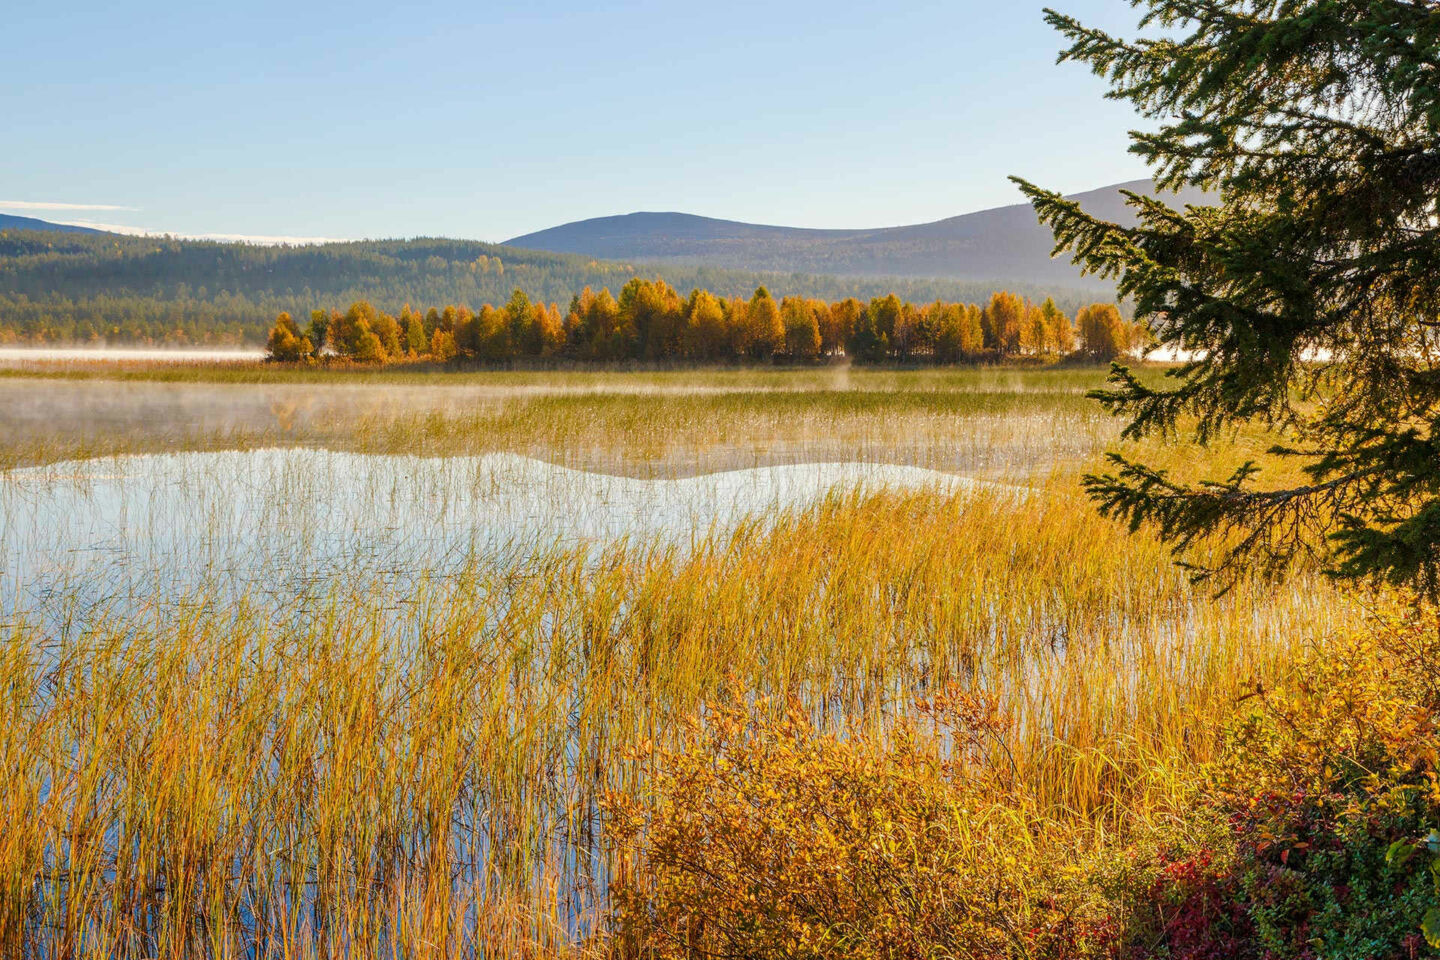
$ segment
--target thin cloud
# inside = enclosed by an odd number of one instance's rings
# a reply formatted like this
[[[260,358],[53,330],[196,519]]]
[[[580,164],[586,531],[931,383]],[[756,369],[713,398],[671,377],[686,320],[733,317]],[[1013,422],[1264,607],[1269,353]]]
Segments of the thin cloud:
[[[60,202],[34,201],[16,201],[0,200],[0,209],[42,211],[138,211],[137,207],[109,204],[91,204]]]
[[[55,219],[50,222],[62,225],[85,227],[108,232],[127,235],[140,236],[150,235],[155,232],[147,228],[128,225],[107,223],[84,219]]]
[[[261,245],[304,245],[348,242],[345,238],[272,235],[257,235],[208,233],[206,234],[176,234],[184,238],[191,239],[246,243]]]

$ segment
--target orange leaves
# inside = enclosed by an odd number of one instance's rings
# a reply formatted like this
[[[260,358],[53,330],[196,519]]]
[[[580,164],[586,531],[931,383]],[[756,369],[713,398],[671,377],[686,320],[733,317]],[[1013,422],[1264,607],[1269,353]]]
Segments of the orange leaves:
[[[1074,943],[1070,921],[1080,906],[1059,881],[1061,857],[1044,856],[1050,841],[1021,803],[1011,802],[975,780],[954,778],[948,735],[928,733],[903,720],[873,734],[837,735],[817,730],[797,703],[780,712],[763,703],[755,707],[721,706],[710,711],[703,726],[691,725],[680,746],[661,756],[646,811],[635,800],[608,799],[614,840],[632,863],[612,890],[616,952],[678,957],[702,953],[764,957],[800,956],[919,957],[944,953],[979,957],[1007,955],[1019,929],[1036,931],[1026,949],[1042,956],[1046,947]],[[953,692],[926,706],[925,715],[950,719],[956,729],[981,737],[1003,723],[993,700]]]
[[[1434,790],[1437,780],[1434,734],[1440,713],[1440,694],[1434,689],[1433,666],[1440,654],[1440,637],[1426,612],[1392,604],[1372,619],[1366,627],[1297,665],[1288,683],[1259,696],[1250,714],[1240,720],[1231,733],[1231,748],[1215,773],[1236,792],[1298,792],[1319,796],[1358,789],[1376,799],[1398,781]]]

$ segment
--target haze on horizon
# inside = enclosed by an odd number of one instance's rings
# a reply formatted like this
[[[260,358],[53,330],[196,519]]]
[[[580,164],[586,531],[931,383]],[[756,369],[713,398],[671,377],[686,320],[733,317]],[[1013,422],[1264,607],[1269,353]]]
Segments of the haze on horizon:
[[[117,7],[87,1],[68,5],[24,5],[8,13],[10,44],[0,64],[0,110],[8,148],[0,157],[0,212],[113,228],[242,239],[293,239],[441,235],[497,241],[574,220],[642,210],[677,211],[758,223],[827,228],[877,227],[928,221],[1021,200],[1005,176],[1014,172],[1070,193],[1143,176],[1148,171],[1126,151],[1126,132],[1141,123],[1128,107],[1102,100],[1103,84],[1078,65],[1053,63],[1061,40],[1043,23],[1040,4],[899,2],[882,8],[840,9],[812,0],[725,6],[629,3],[600,10],[568,0],[545,0],[526,6],[427,2],[397,8],[367,0],[349,6],[261,2],[241,8],[149,0]],[[1095,27],[1124,31],[1134,15],[1126,0],[1074,0],[1064,8]]]

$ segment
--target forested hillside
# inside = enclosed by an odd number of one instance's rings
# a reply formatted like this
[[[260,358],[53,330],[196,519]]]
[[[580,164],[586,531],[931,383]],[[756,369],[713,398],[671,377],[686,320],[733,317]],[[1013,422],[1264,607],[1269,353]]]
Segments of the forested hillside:
[[[279,247],[159,238],[0,230],[0,342],[96,342],[174,344],[262,343],[278,312],[307,317],[313,309],[362,300],[395,314],[407,305],[504,303],[517,288],[543,301],[565,303],[585,287],[619,289],[634,276],[661,277],[683,293],[698,286],[723,297],[749,296],[762,284],[779,296],[867,299],[892,293],[913,301],[984,301],[1000,286],[1037,300],[1051,295],[1068,312],[1095,298],[1092,292],[1030,284],[852,278],[715,269],[696,265],[607,262],[580,255],[546,253],[472,241],[422,238]]]

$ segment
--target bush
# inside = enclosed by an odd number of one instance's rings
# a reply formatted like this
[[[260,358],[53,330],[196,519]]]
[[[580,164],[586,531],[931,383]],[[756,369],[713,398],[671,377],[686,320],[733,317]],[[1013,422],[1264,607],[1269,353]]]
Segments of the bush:
[[[1080,957],[1095,954],[1109,939],[1104,919],[1087,907],[1082,890],[1063,865],[1073,860],[1067,835],[1016,798],[1004,778],[991,774],[1003,721],[991,702],[958,696],[930,709],[947,722],[924,733],[915,723],[898,722],[882,733],[845,737],[817,732],[797,707],[775,720],[759,709],[726,708],[689,727],[681,747],[659,754],[650,808],[618,796],[608,801],[616,842],[631,856],[612,884],[614,951],[618,956],[790,958],[797,957]]]
[[[873,734],[841,736],[818,731],[797,708],[776,719],[759,709],[725,708],[689,725],[679,747],[657,753],[647,802],[611,797],[612,834],[624,857],[612,889],[612,952],[618,956],[1081,958],[1208,960],[1351,960],[1432,956],[1440,941],[1440,784],[1437,780],[1437,726],[1440,722],[1440,616],[1431,608],[1408,603],[1378,615],[1354,636],[1334,641],[1295,665],[1284,682],[1242,690],[1215,763],[1147,773],[1168,786],[1163,810],[1132,789],[1132,826],[1122,832],[1100,829],[1074,813],[1039,810],[1009,772],[1004,745],[1012,734],[993,700],[954,694],[924,708],[929,726],[900,720]]]
[[[1440,791],[1436,768],[1436,736],[1440,707],[1440,624],[1433,609],[1411,606],[1407,612],[1380,614],[1366,630],[1304,661],[1280,688],[1252,690],[1227,732],[1223,759],[1208,771],[1204,800],[1195,816],[1226,824],[1226,834],[1216,847],[1156,853],[1160,867],[1149,884],[1127,898],[1125,939],[1132,957],[1215,958],[1344,958],[1417,957],[1440,945],[1440,912],[1436,885],[1440,870]]]

